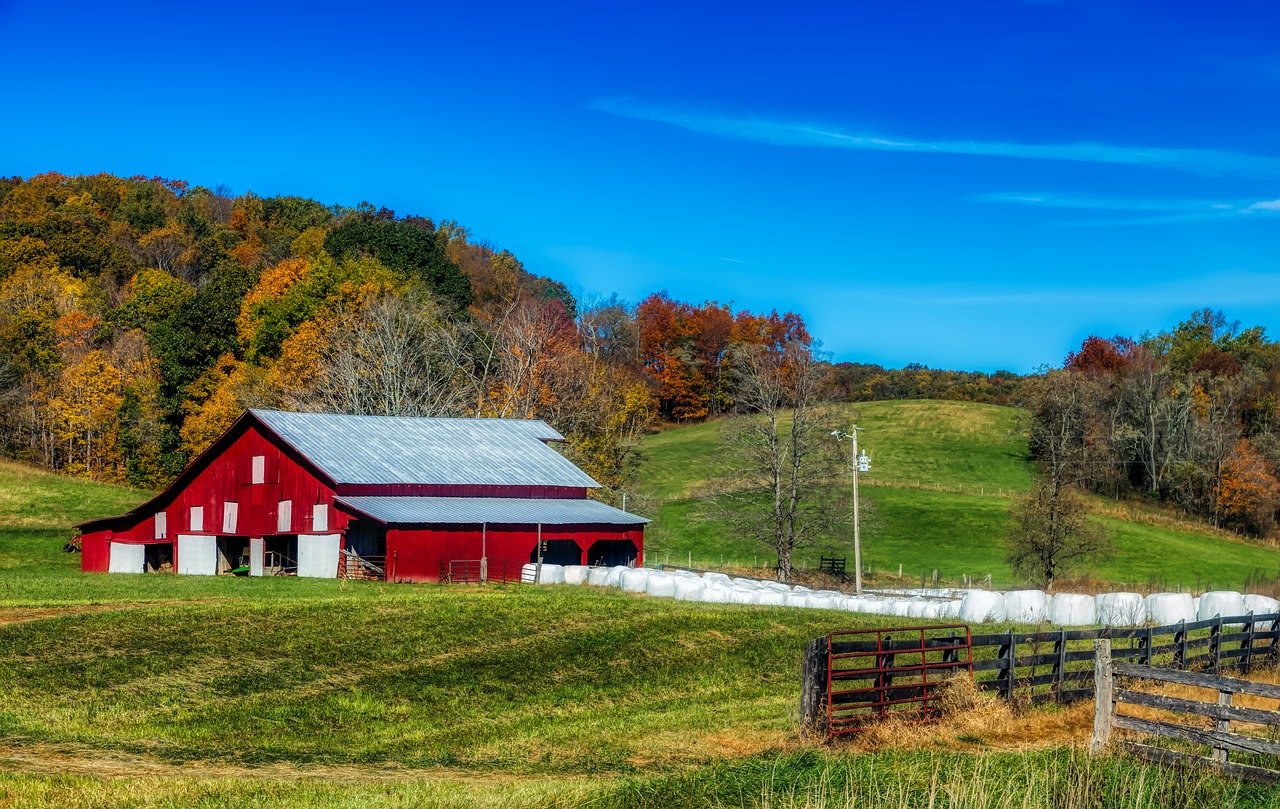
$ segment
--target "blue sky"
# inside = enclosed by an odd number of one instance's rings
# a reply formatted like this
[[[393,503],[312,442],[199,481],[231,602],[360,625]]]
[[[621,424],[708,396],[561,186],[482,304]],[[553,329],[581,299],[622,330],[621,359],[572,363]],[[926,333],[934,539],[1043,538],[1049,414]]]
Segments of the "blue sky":
[[[161,175],[266,194],[297,193],[344,205],[364,200],[467,225],[478,238],[512,249],[532,271],[559,278],[580,294],[616,292],[632,301],[660,288],[686,300],[718,299],[742,308],[799,310],[836,359],[1022,372],[1060,359],[1086,335],[1159,331],[1205,305],[1280,332],[1280,103],[1279,11],[1265,3],[987,2],[707,5],[648,3],[602,9],[603,4],[207,4],[182,11],[170,5],[0,2],[0,75],[7,76],[0,137],[0,173],[24,175],[47,171]]]

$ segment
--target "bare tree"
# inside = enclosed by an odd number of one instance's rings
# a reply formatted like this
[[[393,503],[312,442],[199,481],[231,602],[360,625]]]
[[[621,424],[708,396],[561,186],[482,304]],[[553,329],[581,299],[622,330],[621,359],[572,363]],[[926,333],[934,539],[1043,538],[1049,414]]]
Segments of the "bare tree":
[[[810,346],[795,340],[778,349],[755,345],[736,347],[731,361],[738,380],[737,403],[747,415],[727,421],[721,433],[726,449],[726,491],[721,497],[725,514],[738,533],[758,540],[776,553],[779,577],[790,578],[795,550],[811,542],[833,522],[834,512],[826,496],[829,482],[839,466],[830,437],[831,420],[821,398],[825,374]]]
[[[463,343],[453,329],[439,318],[437,307],[430,299],[418,294],[384,294],[361,308],[340,312],[336,327],[320,349],[320,374],[314,385],[290,396],[289,404],[304,409],[319,409],[334,412],[376,415],[451,416],[468,414],[473,395],[459,369],[467,363]]]
[[[1055,490],[1052,481],[1047,477],[1014,509],[1012,526],[1006,541],[1007,559],[1017,574],[1048,587],[1067,570],[1083,561],[1100,559],[1109,553],[1111,546],[1110,538],[1102,526],[1088,521],[1088,505],[1073,487],[1062,487]]]

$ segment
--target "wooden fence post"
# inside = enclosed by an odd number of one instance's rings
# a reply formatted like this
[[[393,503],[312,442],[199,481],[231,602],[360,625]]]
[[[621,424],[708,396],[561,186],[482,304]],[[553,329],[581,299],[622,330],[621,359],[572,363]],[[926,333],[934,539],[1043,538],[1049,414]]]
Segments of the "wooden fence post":
[[[1187,638],[1186,621],[1184,619],[1179,622],[1178,628],[1174,633],[1175,657],[1173,663],[1173,667],[1180,669],[1186,669],[1186,648]]]
[[[1101,754],[1109,741],[1113,711],[1113,678],[1111,662],[1111,641],[1105,637],[1094,641],[1095,673],[1095,710],[1094,727],[1090,745],[1090,753]]]
[[[1210,646],[1212,659],[1213,673],[1216,675],[1220,674],[1221,656],[1221,640],[1222,618],[1219,614],[1215,619],[1215,623],[1210,630]]]
[[[1272,664],[1280,664],[1280,617],[1272,622],[1272,628],[1271,632],[1272,638],[1272,642],[1270,648],[1270,656]]]
[[[828,638],[824,636],[814,639],[805,648],[802,670],[802,680],[800,714],[800,722],[802,730],[821,735],[826,733],[827,717],[826,708],[828,679]]]
[[[1067,647],[1066,630],[1064,629],[1059,632],[1059,637],[1056,642],[1056,658],[1053,672],[1054,682],[1053,686],[1056,691],[1056,701],[1060,703],[1063,701],[1063,693],[1065,684]]]
[[[1228,760],[1228,749],[1216,742],[1212,748],[1212,760],[1219,764],[1226,764]],[[1218,706],[1229,710],[1232,704],[1232,691],[1223,689],[1219,691]],[[1215,723],[1215,730],[1219,733],[1230,733],[1230,719],[1224,716],[1217,719]]]
[[[1251,669],[1251,660],[1253,653],[1254,621],[1252,610],[1250,611],[1246,622],[1243,627],[1243,636],[1241,640],[1240,647],[1243,653],[1242,658],[1237,666],[1243,673],[1248,674]]]

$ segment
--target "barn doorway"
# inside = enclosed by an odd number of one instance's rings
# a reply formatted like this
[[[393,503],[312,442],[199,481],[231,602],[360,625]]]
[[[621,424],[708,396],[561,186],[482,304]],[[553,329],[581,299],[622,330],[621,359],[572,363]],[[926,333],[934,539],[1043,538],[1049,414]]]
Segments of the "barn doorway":
[[[144,558],[144,571],[149,573],[156,572],[174,572],[173,559],[173,545],[168,542],[145,545]]]
[[[605,540],[599,540],[591,545],[587,553],[588,564],[599,566],[628,566],[633,564],[638,556],[637,548],[631,540],[623,539],[609,539]]]
[[[575,540],[569,539],[546,539],[544,543],[543,560],[545,564],[570,565],[582,565],[582,557],[581,548]],[[536,563],[538,558],[538,550],[536,545],[530,555],[530,563]]]
[[[298,540],[296,535],[265,537],[263,545],[263,576],[274,576],[297,575]]]
[[[217,567],[216,571],[218,575],[248,575],[250,554],[250,539],[246,536],[219,536],[216,543],[217,559]]]

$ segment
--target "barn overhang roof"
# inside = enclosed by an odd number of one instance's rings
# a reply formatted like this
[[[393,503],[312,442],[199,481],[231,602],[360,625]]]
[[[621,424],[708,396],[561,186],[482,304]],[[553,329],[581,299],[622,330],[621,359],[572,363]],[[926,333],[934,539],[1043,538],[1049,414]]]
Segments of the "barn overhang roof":
[[[340,505],[385,524],[458,524],[583,525],[598,524],[638,526],[648,523],[647,519],[597,501],[588,499],[539,499],[475,497],[341,496],[335,500]]]

